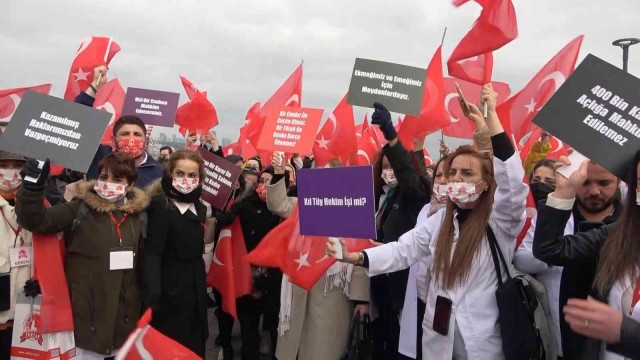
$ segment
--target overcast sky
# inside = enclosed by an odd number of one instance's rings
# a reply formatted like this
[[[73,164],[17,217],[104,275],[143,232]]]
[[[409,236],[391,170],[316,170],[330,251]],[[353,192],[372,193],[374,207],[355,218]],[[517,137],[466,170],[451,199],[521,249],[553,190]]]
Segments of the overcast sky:
[[[202,90],[206,90],[219,115],[218,135],[235,140],[247,110],[256,101],[265,101],[304,58],[303,106],[325,108],[325,119],[347,90],[355,57],[360,57],[425,67],[440,42],[444,28],[449,27],[443,50],[445,61],[457,43],[471,27],[481,8],[472,2],[455,9],[448,0],[380,0],[358,1],[332,0],[214,0],[210,1],[124,0],[97,1],[63,0],[34,1],[1,0],[0,7],[2,18],[0,25],[0,88],[9,88],[50,82],[54,84],[51,94],[62,98],[71,61],[82,39],[91,35],[112,36],[122,49],[112,62],[110,74],[118,76],[125,87],[129,86],[179,92],[183,103],[187,98],[177,75],[184,74]],[[558,51],[576,35],[586,34],[579,60],[590,52],[617,66],[621,66],[621,50],[610,45],[613,40],[623,37],[640,37],[640,0],[513,0],[518,18],[519,38],[495,53],[494,80],[509,82],[514,94]],[[640,44],[631,49],[629,71],[640,76]],[[356,122],[361,122],[367,108],[355,108]],[[430,153],[436,153],[436,136],[428,142]]]

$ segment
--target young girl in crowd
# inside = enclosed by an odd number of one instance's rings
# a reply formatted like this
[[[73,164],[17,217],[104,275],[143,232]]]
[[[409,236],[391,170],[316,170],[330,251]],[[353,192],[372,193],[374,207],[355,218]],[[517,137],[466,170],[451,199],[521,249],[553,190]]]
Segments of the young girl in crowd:
[[[368,267],[369,275],[373,276],[403,269],[428,256],[433,256],[425,315],[423,321],[422,351],[424,359],[504,359],[501,336],[498,324],[498,309],[496,301],[497,278],[489,247],[492,232],[500,250],[509,262],[512,257],[516,238],[525,220],[525,201],[528,190],[523,181],[524,171],[508,137],[504,132],[495,111],[496,96],[489,84],[482,89],[482,100],[486,101],[488,112],[487,125],[489,129],[493,146],[493,166],[489,155],[462,148],[453,153],[448,162],[449,171],[447,193],[450,200],[446,208],[433,215],[423,224],[394,242],[356,253],[348,252],[343,245],[343,261]],[[472,116],[483,116],[476,106],[470,105]],[[335,256],[337,251],[329,242],[326,249],[330,255]],[[506,276],[506,269],[502,269],[502,276]]]
[[[10,250],[20,247],[32,247],[32,235],[18,224],[14,209],[15,201],[15,196],[22,182],[20,171],[26,161],[25,157],[0,150],[0,211],[1,215],[0,222],[0,353],[0,359],[10,359],[14,313],[17,295],[32,275],[32,265],[14,267],[11,263]]]
[[[143,271],[144,275],[143,292],[144,306],[153,308],[153,317],[151,325],[166,335],[179,342],[204,359],[205,353],[205,344],[208,336],[206,275],[203,257],[204,247],[204,227],[206,216],[206,206],[199,201],[205,176],[203,160],[198,153],[185,149],[173,152],[160,182],[152,184],[150,191],[153,196],[148,210],[149,230],[143,253]]]
[[[143,234],[144,223],[142,214],[149,203],[149,198],[143,191],[135,187],[137,172],[134,160],[119,153],[111,153],[104,157],[98,165],[99,180],[79,183],[79,193],[71,202],[46,208],[43,201],[45,196],[45,182],[49,173],[49,160],[39,169],[37,160],[29,159],[22,171],[23,183],[18,193],[16,204],[18,223],[26,229],[35,233],[49,233],[66,232],[65,272],[70,294],[73,319],[77,359],[100,359],[115,355],[133,329],[140,315],[141,306],[136,267],[138,251]],[[83,213],[82,218],[77,222],[78,215]]]

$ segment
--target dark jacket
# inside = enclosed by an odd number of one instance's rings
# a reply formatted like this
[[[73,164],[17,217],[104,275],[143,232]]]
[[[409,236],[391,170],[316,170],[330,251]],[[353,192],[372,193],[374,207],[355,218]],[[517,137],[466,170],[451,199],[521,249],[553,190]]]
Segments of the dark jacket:
[[[147,211],[149,223],[148,235],[143,254],[143,273],[144,277],[143,292],[144,308],[152,307],[154,311],[151,325],[166,335],[184,345],[203,358],[205,354],[205,343],[208,336],[206,279],[204,263],[202,256],[204,251],[204,228],[206,213],[206,207],[199,202],[195,203],[197,215],[188,210],[182,215],[173,202],[164,195],[159,182],[151,185],[148,190],[153,197]]]
[[[162,177],[162,174],[164,167],[159,163],[152,156],[147,153],[147,158],[145,162],[137,166],[138,173],[138,177],[135,185],[140,188],[144,188],[154,181]],[[94,158],[87,172],[87,179],[97,179],[99,175],[98,172],[98,167],[101,160],[113,151],[110,146],[101,144],[96,151]],[[84,92],[82,92],[75,98],[74,102],[91,107],[93,107],[94,101],[95,99]]]
[[[69,287],[75,332],[76,346],[102,354],[109,354],[113,350],[121,347],[130,333],[134,329],[140,314],[141,305],[135,264],[132,270],[109,270],[110,251],[120,246],[116,228],[108,215],[111,211],[118,220],[126,214],[130,214],[121,226],[122,240],[122,247],[132,249],[137,254],[142,234],[142,223],[140,215],[149,203],[149,198],[142,190],[135,188],[129,192],[127,204],[119,208],[114,204],[103,199],[93,191],[94,182],[82,182],[79,186],[79,194],[73,201],[46,209],[43,203],[44,191],[38,192],[30,191],[22,187],[17,195],[16,212],[19,223],[26,229],[35,233],[55,233],[70,229],[76,217],[81,201],[87,205],[88,210],[71,236],[66,242],[66,250],[64,262],[66,278]]]
[[[573,235],[564,235],[564,228],[571,215],[571,211],[557,209],[547,206],[542,201],[538,207],[536,226],[533,243],[533,253],[535,257],[551,265],[567,267],[593,264],[597,262],[601,248],[616,224],[610,224],[585,232],[578,232]],[[632,358],[640,358],[640,324],[628,318],[625,314],[621,331],[621,343],[613,345],[607,343],[607,350]],[[573,342],[569,349],[575,352],[568,354],[563,354],[566,359],[599,359],[601,342],[593,339],[588,339],[572,333]],[[592,291],[594,297],[606,302],[608,295],[608,291],[604,294],[598,294]],[[563,353],[565,348],[565,336],[563,332]]]
[[[417,217],[422,208],[429,200],[424,185],[416,174],[411,162],[411,155],[399,142],[394,146],[384,145],[383,151],[394,171],[398,184],[385,209],[382,219],[382,225],[379,231],[378,241],[385,243],[397,241],[401,235],[414,228],[416,224]],[[387,292],[392,310],[399,312],[403,305],[409,269],[373,277],[371,285],[374,303],[378,301],[383,290]],[[380,208],[379,200],[382,193],[376,193],[376,209]]]
[[[254,190],[249,196],[236,203],[233,204],[228,212],[222,212],[217,215],[219,227],[230,226],[237,215],[239,217],[245,241],[247,252],[251,252],[259,243],[263,237],[280,223],[281,219],[279,216],[273,214],[269,211],[265,202],[261,200]]]

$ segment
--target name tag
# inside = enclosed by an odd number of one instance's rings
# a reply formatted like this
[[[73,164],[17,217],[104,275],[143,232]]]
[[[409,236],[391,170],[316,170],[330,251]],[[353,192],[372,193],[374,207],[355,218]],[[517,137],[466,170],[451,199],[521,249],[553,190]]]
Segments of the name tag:
[[[30,246],[26,247],[9,248],[9,252],[10,258],[10,265],[12,268],[26,266],[31,266],[33,257],[33,248]]]
[[[110,270],[115,270],[132,269],[134,264],[134,252],[130,250],[125,250],[121,251],[110,251]]]

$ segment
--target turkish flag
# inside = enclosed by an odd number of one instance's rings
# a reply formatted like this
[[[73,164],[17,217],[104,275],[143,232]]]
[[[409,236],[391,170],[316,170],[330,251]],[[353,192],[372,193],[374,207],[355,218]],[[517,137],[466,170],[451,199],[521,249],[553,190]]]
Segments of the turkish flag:
[[[566,145],[560,140],[552,136],[551,136],[548,143],[552,146],[549,152],[546,157],[549,158],[557,158],[568,155],[568,149]],[[533,125],[533,129],[529,137],[524,145],[520,150],[521,161],[524,162],[533,145],[536,141],[540,140],[542,134],[542,130],[537,126]]]
[[[93,107],[97,109],[106,111],[112,114],[109,124],[103,135],[101,143],[102,144],[108,145],[115,149],[115,145],[113,143],[113,127],[116,120],[120,118],[126,92],[119,80],[116,78],[109,81],[100,88],[100,92],[96,96]]]
[[[251,126],[247,136],[252,145],[256,147],[267,116],[283,107],[287,106],[300,107],[302,103],[302,78],[303,68],[301,63],[285,81],[275,93],[270,97],[253,117]],[[254,111],[253,106],[250,111]]]
[[[421,111],[419,116],[406,115],[402,122],[398,132],[398,136],[400,141],[407,150],[412,151],[413,145],[413,141],[417,138],[423,137],[438,130],[448,125],[450,120],[445,107],[445,89],[443,77],[442,56],[442,48],[440,45],[434,54],[427,68],[425,82]]]
[[[426,166],[430,166],[434,164],[434,162],[429,153],[426,147],[423,147],[424,158],[425,164]]]
[[[306,236],[300,234],[298,206],[296,206],[289,217],[266,235],[255,249],[248,255],[248,259],[251,263],[259,266],[276,267],[289,276],[291,282],[308,291],[312,288],[315,284],[325,273],[329,267],[335,263],[335,259],[326,255],[325,249],[328,238],[320,236]],[[371,241],[364,239],[346,239],[349,251],[358,251],[372,247]]]
[[[251,269],[248,261],[245,243],[241,225],[237,216],[233,223],[229,226],[222,229],[213,255],[211,266],[207,275],[207,285],[215,288],[221,293],[223,300],[223,310],[237,319],[236,298],[237,298],[251,293],[252,281]]]
[[[531,122],[540,108],[542,108],[555,92],[573,72],[583,38],[583,34],[572,40],[545,65],[529,82],[523,89],[498,107],[497,111],[501,122],[506,131],[515,137],[516,143],[521,144],[525,136],[532,131],[533,124]]]
[[[445,103],[451,122],[447,127],[443,128],[443,134],[450,137],[468,139],[472,139],[475,128],[475,123],[465,117],[460,106],[456,89],[454,84],[458,83],[467,101],[474,103],[479,99],[482,90],[482,86],[461,80],[448,77],[444,79],[445,89],[446,94],[445,99]],[[501,82],[491,82],[493,88],[498,94],[498,105],[502,103],[509,97],[511,90],[508,84]]]
[[[511,0],[493,0],[484,4],[481,14],[471,29],[454,49],[447,63],[449,75],[464,80],[481,85],[490,82],[493,66],[492,52],[499,49],[516,38],[518,34],[515,10]]]
[[[351,160],[356,161],[357,145],[356,129],[353,111],[353,106],[347,103],[347,95],[346,93],[340,102],[329,116],[318,133],[313,148],[313,153],[317,167],[324,167],[330,160],[335,158],[340,160],[343,165],[349,164]]]
[[[95,67],[104,65],[108,66],[112,59],[121,48],[118,44],[109,37],[104,37],[95,36],[84,39],[77,51],[71,66],[64,96],[65,100],[73,101],[82,91],[86,90],[93,80],[93,71]]]
[[[183,345],[163,334],[159,331],[149,325],[152,317],[152,309],[147,309],[138,322],[136,329],[134,329],[119,351],[115,359],[120,360],[144,360],[157,358],[188,360],[197,360],[201,358]]]
[[[11,119],[21,101],[25,91],[30,90],[45,94],[49,94],[52,86],[51,84],[43,84],[41,85],[18,88],[1,90],[0,91],[0,124],[4,125],[10,122]]]
[[[358,140],[357,157],[357,165],[362,166],[372,165],[376,155],[381,148],[376,142],[372,135],[374,127],[369,126],[365,118],[365,122],[363,128],[364,129],[361,136]]]
[[[223,147],[223,153],[225,157],[226,157],[233,154],[234,155],[241,155],[242,151],[242,145],[237,142],[235,142]]]
[[[180,78],[190,101],[182,105],[177,109],[175,123],[180,126],[182,130],[186,129],[190,132],[194,132],[202,134],[207,133],[214,127],[218,125],[218,119],[217,112],[213,104],[207,98],[206,92],[200,92],[185,76],[180,76]]]

